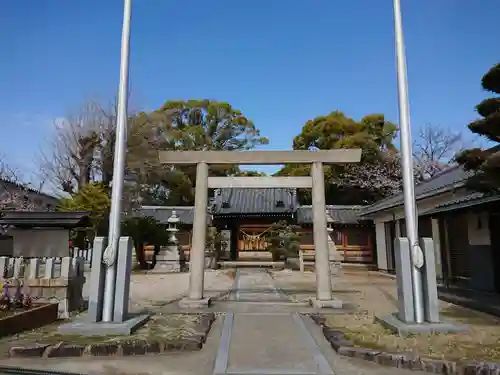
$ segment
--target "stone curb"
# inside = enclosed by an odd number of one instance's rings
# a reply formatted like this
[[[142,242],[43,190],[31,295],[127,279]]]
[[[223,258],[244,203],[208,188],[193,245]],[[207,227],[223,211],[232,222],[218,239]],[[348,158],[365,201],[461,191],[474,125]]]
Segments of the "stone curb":
[[[215,313],[203,313],[198,327],[199,331],[194,333],[189,337],[177,340],[134,340],[119,342],[107,342],[83,345],[66,342],[61,342],[54,345],[44,345],[36,344],[32,345],[11,347],[8,352],[8,357],[25,358],[33,358],[37,357],[50,358],[58,357],[121,356],[142,355],[154,353],[156,354],[168,352],[179,352],[200,350],[205,342],[212,325],[216,318]]]
[[[496,363],[480,361],[468,361],[463,363],[459,363],[452,361],[422,358],[410,353],[390,353],[356,346],[350,341],[346,339],[344,334],[325,325],[326,318],[319,314],[309,314],[310,318],[318,325],[322,328],[323,334],[332,347],[338,354],[354,358],[370,361],[381,365],[412,370],[417,370],[435,374],[452,375],[500,375],[500,363]]]

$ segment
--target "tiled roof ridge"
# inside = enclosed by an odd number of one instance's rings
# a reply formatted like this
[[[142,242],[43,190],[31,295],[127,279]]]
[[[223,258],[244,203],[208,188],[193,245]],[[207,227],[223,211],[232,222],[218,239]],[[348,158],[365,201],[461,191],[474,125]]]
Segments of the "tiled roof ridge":
[[[18,182],[12,181],[8,179],[4,178],[0,178],[0,182],[1,182],[15,186],[21,189],[23,189],[29,192],[41,195],[49,198],[56,199],[58,198],[54,196],[41,191],[41,190],[36,189],[31,187],[30,188],[28,184],[23,184]]]
[[[424,186],[434,181],[438,178],[448,174],[458,169],[463,169],[462,165],[455,165],[441,171],[435,175],[430,178],[423,181],[417,184],[415,184],[415,188]],[[386,202],[390,200],[403,195],[403,191],[401,191],[396,194],[394,194],[379,200],[368,206],[367,207],[371,206],[375,206],[382,205]],[[429,192],[439,190],[447,186],[453,185],[458,182],[462,182],[467,178],[465,169],[464,174],[462,178],[459,180],[444,184],[440,186],[433,189],[429,190]],[[415,194],[415,197],[418,198],[419,194]]]
[[[452,165],[440,171],[431,177],[416,184],[415,185],[415,186],[419,186],[424,185],[442,176],[452,172],[453,171],[457,169],[462,169],[464,168],[460,165]]]
[[[142,208],[140,209],[149,209],[154,210],[158,209],[173,210],[181,210],[192,209],[195,207],[191,205],[189,206],[161,206],[149,205],[145,205],[140,207]]]
[[[462,165],[456,164],[457,165],[452,165],[435,174],[435,175],[430,178],[415,184],[415,187],[421,187],[431,183],[432,182],[441,177],[459,169],[463,170],[463,175],[461,179],[448,183],[442,185],[429,191],[435,191],[443,188],[447,186],[453,185],[460,182],[464,182],[468,177],[468,171],[464,169]],[[380,205],[393,198],[397,196],[403,195],[402,191],[377,201],[372,204],[371,206]],[[500,145],[497,145],[486,150],[496,151],[500,151]],[[418,196],[415,197],[418,198]]]
[[[369,205],[328,205],[327,203],[326,208],[330,208],[337,209],[335,208],[342,209],[359,209],[367,206]],[[298,204],[297,209],[304,208],[312,208],[312,205],[299,205]]]

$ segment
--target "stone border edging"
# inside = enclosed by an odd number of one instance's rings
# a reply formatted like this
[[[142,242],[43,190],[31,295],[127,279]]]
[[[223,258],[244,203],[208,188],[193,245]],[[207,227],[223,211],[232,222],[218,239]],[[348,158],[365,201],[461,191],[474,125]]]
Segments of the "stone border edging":
[[[58,303],[49,303],[37,304],[35,303],[31,309],[20,311],[2,318],[0,318],[0,338],[7,336],[42,327],[42,326],[53,323],[58,319]]]
[[[361,347],[354,346],[351,341],[347,340],[343,332],[332,329],[325,324],[326,318],[319,314],[309,314],[310,318],[318,325],[322,328],[323,334],[332,347],[338,354],[354,358],[370,361],[381,365],[412,370],[417,370],[435,374],[452,375],[461,375],[500,374],[500,363],[487,362],[483,361],[468,361],[464,363],[459,363],[452,361],[423,358],[417,356],[410,353],[392,353]]]
[[[8,357],[25,358],[29,358],[40,357],[44,358],[65,357],[98,356],[119,356],[142,355],[154,353],[193,351],[200,350],[205,342],[212,325],[216,318],[215,313],[202,313],[200,322],[197,326],[201,329],[187,338],[176,340],[134,340],[119,342],[107,342],[83,345],[66,342],[50,345],[43,345],[39,344],[23,346],[15,346],[10,348],[8,352]]]

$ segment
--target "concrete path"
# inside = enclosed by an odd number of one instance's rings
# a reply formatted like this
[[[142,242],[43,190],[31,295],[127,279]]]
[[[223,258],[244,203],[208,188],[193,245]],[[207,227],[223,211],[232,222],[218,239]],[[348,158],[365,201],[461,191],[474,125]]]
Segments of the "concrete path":
[[[221,310],[228,311],[218,317],[202,350],[197,352],[140,357],[107,358],[35,359],[29,361],[29,367],[77,373],[127,375],[155,374],[170,375],[342,375],[409,375],[410,371],[380,366],[365,361],[338,356],[324,337],[320,328],[308,317],[300,315],[299,312],[311,310],[293,301],[276,287],[272,277],[263,269],[241,269],[237,273],[228,301],[216,301],[214,307],[225,305]],[[0,365],[27,366],[26,360],[12,359],[0,361]],[[412,375],[425,374],[413,370]]]
[[[289,297],[279,291],[276,287],[273,280],[267,272],[260,268],[254,269],[237,269],[235,280],[229,300],[244,302],[277,302],[290,301]]]
[[[229,299],[234,306],[238,304],[247,305],[252,304],[254,308],[250,313],[240,308],[226,314],[222,326],[222,332],[214,365],[213,375],[309,375],[400,374],[408,374],[407,370],[401,370],[384,367],[363,361],[344,358],[337,355],[325,339],[320,328],[309,318],[298,313],[296,304],[275,286],[273,279],[264,269],[240,269],[237,273],[232,292]]]

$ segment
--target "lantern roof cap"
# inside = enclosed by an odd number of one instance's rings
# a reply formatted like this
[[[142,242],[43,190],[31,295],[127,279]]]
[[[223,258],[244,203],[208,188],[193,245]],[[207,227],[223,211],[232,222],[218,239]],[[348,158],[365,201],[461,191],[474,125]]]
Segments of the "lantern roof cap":
[[[175,224],[179,223],[180,220],[176,213],[175,209],[167,220],[168,224]]]

